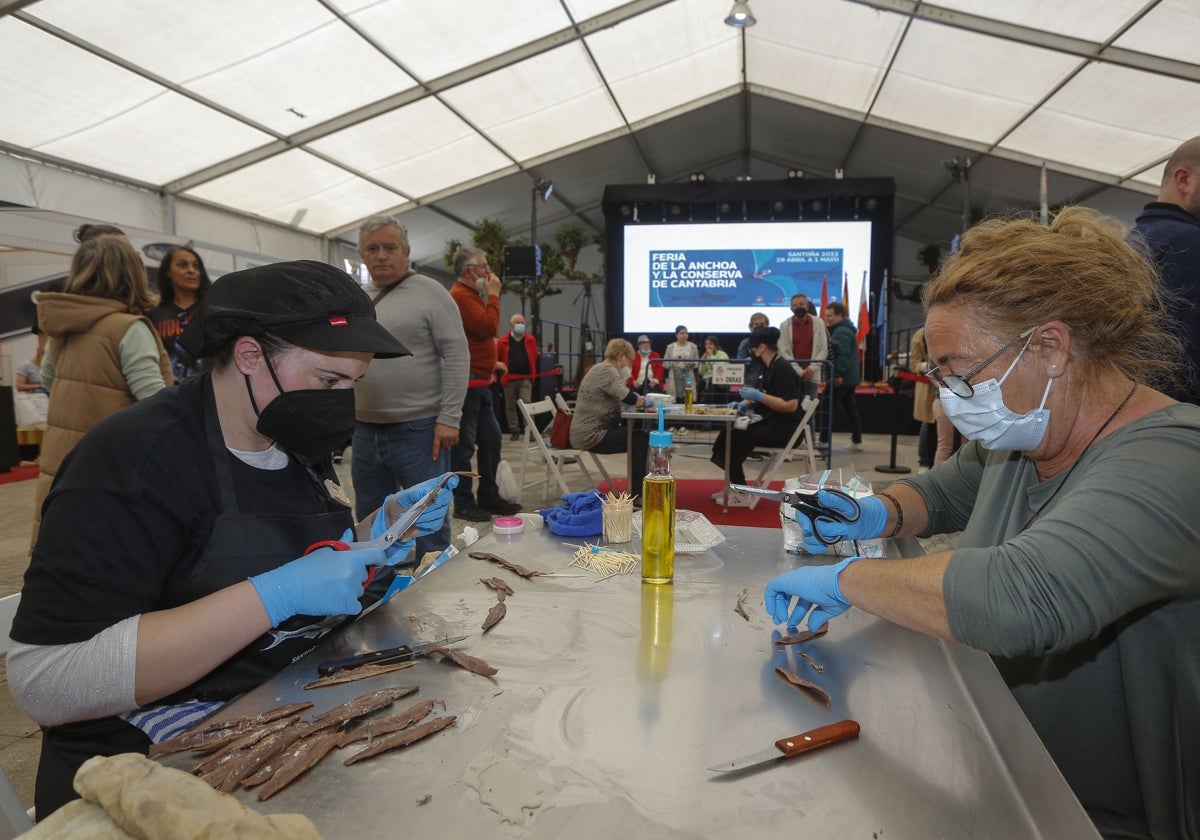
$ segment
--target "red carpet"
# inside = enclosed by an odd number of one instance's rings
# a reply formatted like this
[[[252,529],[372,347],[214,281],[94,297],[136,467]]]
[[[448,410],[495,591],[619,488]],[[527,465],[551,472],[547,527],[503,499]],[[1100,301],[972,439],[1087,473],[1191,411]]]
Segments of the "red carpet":
[[[10,483],[24,480],[37,478],[39,474],[39,468],[36,466],[17,466],[8,471],[0,472],[0,484]]]
[[[720,504],[711,498],[712,494],[722,489],[724,483],[719,479],[683,479],[677,480],[676,495],[676,508],[702,513],[709,521],[718,526],[746,526],[779,528],[779,503],[761,499],[754,509],[730,507],[727,513],[723,513]],[[618,492],[625,487],[625,479],[614,479]],[[782,482],[775,482],[770,485],[772,489],[782,489]],[[608,488],[607,482],[601,482],[598,489],[605,492]]]

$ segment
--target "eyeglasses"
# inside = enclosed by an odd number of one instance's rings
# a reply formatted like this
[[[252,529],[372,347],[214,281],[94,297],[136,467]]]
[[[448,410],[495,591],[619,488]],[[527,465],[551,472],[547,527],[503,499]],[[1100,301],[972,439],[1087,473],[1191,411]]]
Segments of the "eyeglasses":
[[[926,374],[928,378],[960,397],[965,399],[973,396],[974,390],[968,379],[987,367],[1013,346],[1033,333],[1036,327],[1032,327],[1004,345],[993,354],[961,375],[943,374],[938,367],[931,368]]]
[[[490,267],[488,263],[478,264],[472,264],[468,263],[466,267],[475,269],[479,269],[490,270]]]

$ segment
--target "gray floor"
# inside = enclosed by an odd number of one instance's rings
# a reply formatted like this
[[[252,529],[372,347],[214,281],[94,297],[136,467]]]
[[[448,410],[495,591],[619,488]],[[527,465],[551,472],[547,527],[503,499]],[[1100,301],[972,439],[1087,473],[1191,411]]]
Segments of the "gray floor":
[[[33,805],[33,784],[40,746],[39,728],[17,709],[7,688],[4,658],[0,656],[0,679],[5,685],[0,691],[0,767],[8,777],[25,807]],[[31,480],[0,485],[0,569],[0,597],[19,591],[23,574],[28,562],[28,540],[36,481]],[[892,440],[889,436],[865,435],[863,452],[850,452],[845,447],[850,442],[847,434],[834,435],[833,468],[852,468],[871,482],[876,491],[901,476],[877,471],[879,465],[890,466]],[[720,478],[720,472],[708,462],[705,442],[712,438],[693,431],[677,437],[678,448],[672,461],[672,472],[679,478]],[[894,464],[916,470],[916,437],[898,437]],[[523,500],[528,511],[552,503],[557,496],[553,489],[543,497],[543,486],[526,488]],[[511,442],[505,435],[503,457],[519,475],[522,455],[522,442]],[[609,474],[617,476],[625,474],[625,455],[601,456]],[[572,491],[588,487],[577,467],[568,465],[566,477]],[[490,530],[490,525],[455,520],[452,531],[457,536],[465,525],[473,525],[483,534]],[[798,460],[781,468],[778,478],[794,475],[802,469]],[[347,453],[347,463],[340,469],[346,489],[350,490]],[[531,461],[529,480],[542,474]],[[756,463],[747,463],[747,474],[752,477],[756,472]]]

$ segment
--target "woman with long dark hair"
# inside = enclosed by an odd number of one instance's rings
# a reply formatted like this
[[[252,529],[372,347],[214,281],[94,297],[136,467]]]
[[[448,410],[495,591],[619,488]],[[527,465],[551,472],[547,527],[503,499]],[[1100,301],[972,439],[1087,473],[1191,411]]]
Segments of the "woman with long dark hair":
[[[177,246],[170,249],[163,259],[158,271],[158,282],[161,300],[159,305],[150,311],[149,315],[171,361],[174,381],[177,384],[196,372],[194,362],[175,340],[188,325],[197,306],[210,286],[210,281],[203,263],[197,252],[187,246]]]

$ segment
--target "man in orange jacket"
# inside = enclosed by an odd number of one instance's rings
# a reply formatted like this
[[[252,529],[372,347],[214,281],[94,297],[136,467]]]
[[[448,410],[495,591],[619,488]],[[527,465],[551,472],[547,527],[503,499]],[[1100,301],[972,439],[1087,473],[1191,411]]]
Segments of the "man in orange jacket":
[[[510,331],[497,341],[497,368],[502,371],[501,381],[511,441],[521,439],[523,423],[517,408],[517,401],[531,402],[534,378],[537,374],[537,341],[526,330],[525,317],[518,312],[510,318]]]

